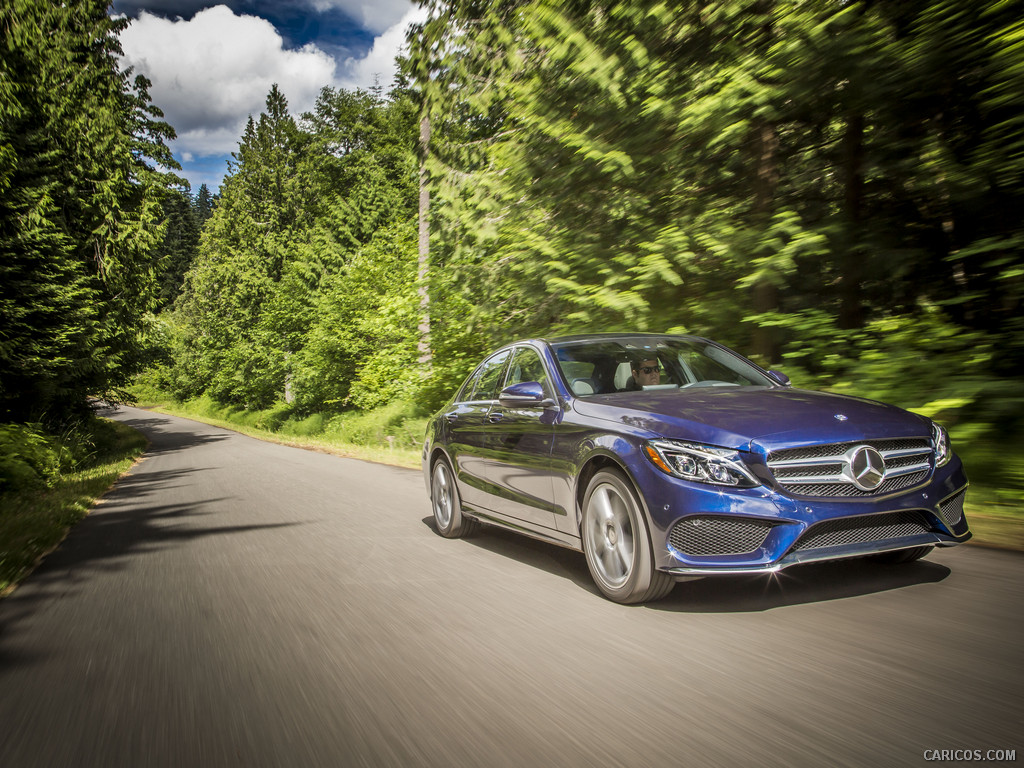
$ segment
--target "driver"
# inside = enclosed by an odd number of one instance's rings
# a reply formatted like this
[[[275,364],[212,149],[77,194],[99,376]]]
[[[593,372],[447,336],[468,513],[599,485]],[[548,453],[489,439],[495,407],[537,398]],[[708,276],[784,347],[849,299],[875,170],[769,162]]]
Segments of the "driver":
[[[636,358],[631,364],[632,377],[629,383],[631,389],[640,390],[645,386],[656,385],[660,384],[660,367],[659,362],[656,357]]]

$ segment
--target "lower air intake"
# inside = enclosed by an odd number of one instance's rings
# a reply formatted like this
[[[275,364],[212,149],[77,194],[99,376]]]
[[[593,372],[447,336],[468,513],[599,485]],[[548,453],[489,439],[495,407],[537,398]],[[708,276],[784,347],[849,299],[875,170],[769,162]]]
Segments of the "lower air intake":
[[[689,517],[677,522],[670,531],[669,542],[676,550],[686,555],[703,556],[743,554],[755,551],[762,545],[773,525],[769,522],[745,518],[705,517]]]
[[[793,548],[797,551],[836,547],[902,538],[929,532],[929,528],[921,514],[917,512],[904,511],[825,521],[810,526]]]

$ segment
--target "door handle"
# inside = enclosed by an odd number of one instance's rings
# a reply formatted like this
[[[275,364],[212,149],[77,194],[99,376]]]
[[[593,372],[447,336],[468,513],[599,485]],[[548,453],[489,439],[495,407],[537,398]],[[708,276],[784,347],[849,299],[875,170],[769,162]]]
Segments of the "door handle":
[[[489,423],[497,423],[503,420],[503,416],[501,413],[490,413],[487,418]]]
[[[444,418],[450,423],[454,423],[458,418],[458,412],[453,412],[445,414]]]

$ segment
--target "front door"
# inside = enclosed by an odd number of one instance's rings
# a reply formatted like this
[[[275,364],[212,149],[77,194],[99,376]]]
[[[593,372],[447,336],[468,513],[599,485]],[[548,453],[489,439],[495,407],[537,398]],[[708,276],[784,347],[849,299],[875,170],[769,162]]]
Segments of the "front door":
[[[555,425],[561,414],[559,407],[506,407],[497,402],[489,410],[486,427],[488,448],[486,470],[491,493],[498,494],[491,502],[495,510],[505,516],[546,528],[556,528],[551,471],[551,451]],[[526,381],[539,381],[549,398],[554,394],[540,354],[533,348],[524,346],[515,348],[509,364],[504,387]]]

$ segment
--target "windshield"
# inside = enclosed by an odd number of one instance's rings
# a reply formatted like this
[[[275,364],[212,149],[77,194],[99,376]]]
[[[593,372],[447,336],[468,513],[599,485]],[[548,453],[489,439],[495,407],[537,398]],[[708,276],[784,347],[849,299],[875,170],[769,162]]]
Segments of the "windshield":
[[[722,346],[700,339],[685,337],[622,336],[555,342],[551,344],[565,381],[574,394],[582,397],[632,391],[647,391],[701,387],[771,386],[776,383],[744,358]]]

